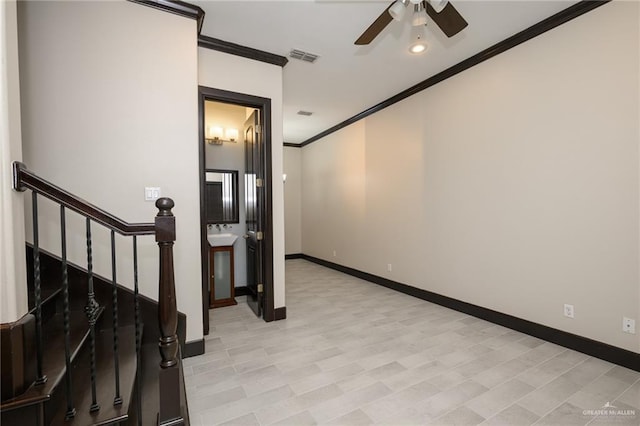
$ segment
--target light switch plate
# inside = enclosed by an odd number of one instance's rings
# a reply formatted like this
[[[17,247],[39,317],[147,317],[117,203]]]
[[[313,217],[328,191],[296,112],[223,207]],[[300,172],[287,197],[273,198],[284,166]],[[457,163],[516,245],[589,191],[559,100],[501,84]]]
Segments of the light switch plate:
[[[160,191],[161,193],[160,187],[145,187],[145,201],[154,201],[160,198]]]

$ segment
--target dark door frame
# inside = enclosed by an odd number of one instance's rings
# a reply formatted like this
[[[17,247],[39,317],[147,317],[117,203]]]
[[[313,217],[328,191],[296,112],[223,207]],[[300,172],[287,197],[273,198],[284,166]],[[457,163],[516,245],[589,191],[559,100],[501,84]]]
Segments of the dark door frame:
[[[260,114],[262,126],[264,147],[263,163],[265,172],[264,181],[265,186],[263,211],[264,223],[264,272],[264,310],[263,317],[265,321],[275,321],[274,308],[273,263],[272,176],[272,146],[271,123],[271,99],[202,86],[198,86],[199,136],[198,140],[199,158],[200,217],[202,288],[203,330],[205,336],[209,334],[209,307],[208,300],[209,284],[207,267],[209,246],[207,239],[206,225],[204,176],[205,170],[205,102],[210,101],[226,103],[258,109]]]

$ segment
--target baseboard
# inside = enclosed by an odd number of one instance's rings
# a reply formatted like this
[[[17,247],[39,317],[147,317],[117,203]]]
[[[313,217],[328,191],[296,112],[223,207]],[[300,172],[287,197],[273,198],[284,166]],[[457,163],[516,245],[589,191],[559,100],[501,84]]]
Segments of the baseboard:
[[[279,307],[281,308],[276,308],[274,311],[274,320],[281,320],[286,319],[286,307]]]
[[[296,253],[292,254],[286,254],[285,256],[285,260],[298,259],[304,258],[304,255],[301,253]]]
[[[234,296],[245,296],[249,294],[249,291],[247,286],[240,286],[234,288]]]
[[[312,262],[385,287],[476,317],[547,341],[640,372],[640,354],[587,338],[486,308],[391,280],[311,256],[302,254],[301,258]]]
[[[203,338],[198,340],[190,341],[185,343],[182,352],[183,358],[186,358],[204,354],[205,352],[205,343]]]

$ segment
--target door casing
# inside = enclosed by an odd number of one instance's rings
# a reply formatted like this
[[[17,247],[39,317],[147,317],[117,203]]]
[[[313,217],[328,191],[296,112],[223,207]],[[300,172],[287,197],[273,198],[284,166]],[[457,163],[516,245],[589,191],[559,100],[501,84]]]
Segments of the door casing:
[[[264,281],[264,306],[263,319],[268,322],[274,320],[273,261],[272,178],[272,147],[271,124],[271,99],[202,86],[198,86],[199,136],[198,140],[199,158],[200,214],[202,295],[203,329],[204,335],[209,335],[209,300],[208,261],[209,245],[207,240],[205,202],[205,185],[204,181],[205,165],[205,102],[210,101],[226,103],[258,109],[260,114],[262,126],[264,147],[262,158],[265,172],[264,181],[265,179],[264,203],[261,207],[264,219],[264,269],[263,273]]]

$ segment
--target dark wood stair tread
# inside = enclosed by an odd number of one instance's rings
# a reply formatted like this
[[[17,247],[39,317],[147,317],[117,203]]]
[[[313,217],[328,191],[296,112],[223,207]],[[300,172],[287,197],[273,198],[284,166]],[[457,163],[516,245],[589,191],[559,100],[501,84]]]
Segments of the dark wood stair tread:
[[[38,386],[33,385],[22,396],[1,403],[2,425],[7,418],[7,424],[88,425],[104,425],[108,424],[137,425],[139,416],[141,425],[157,425],[160,400],[159,378],[160,368],[160,358],[157,341],[160,333],[156,326],[150,327],[144,335],[140,356],[141,364],[137,363],[135,349],[135,329],[132,323],[135,316],[132,290],[117,285],[119,304],[119,355],[121,404],[114,406],[115,384],[111,304],[113,289],[110,280],[94,275],[95,296],[101,308],[99,321],[96,325],[96,367],[97,401],[101,408],[92,414],[89,410],[92,403],[90,373],[89,326],[83,308],[86,302],[87,271],[69,262],[68,275],[70,307],[73,313],[70,321],[72,360],[72,396],[76,417],[65,421],[66,405],[64,342],[62,310],[62,270],[60,259],[41,249],[40,256],[41,297],[42,303],[44,347],[43,371],[48,379],[45,384]],[[141,321],[156,325],[158,316],[158,303],[141,295]],[[35,299],[32,250],[27,255],[29,309],[34,310]],[[188,413],[185,387],[180,363],[180,395],[183,417],[188,425]],[[186,321],[184,314],[178,313],[178,335],[184,339]],[[137,408],[136,392],[140,393],[141,413]],[[136,377],[141,381],[136,385]]]
[[[43,324],[43,374],[47,377],[47,381],[41,385],[33,385],[23,394],[10,400],[2,401],[1,411],[9,410],[49,400],[52,394],[64,376],[66,370],[65,359],[63,313],[58,313]],[[71,359],[73,363],[79,351],[89,334],[89,325],[84,311],[71,311],[70,316],[70,341]],[[98,315],[102,314],[105,308],[100,308]]]
[[[110,329],[96,333],[96,388],[97,399],[100,409],[93,412],[89,412],[92,402],[90,372],[90,353],[88,343],[80,356],[77,364],[73,367],[72,380],[74,404],[76,411],[75,418],[65,421],[66,407],[66,400],[62,403],[51,424],[56,425],[103,425],[125,421],[128,417],[128,413],[134,389],[135,377],[137,365],[135,345],[135,326],[127,326],[118,328],[119,350],[119,365],[120,391],[122,403],[114,406],[115,388],[115,376],[113,346],[113,333]]]

